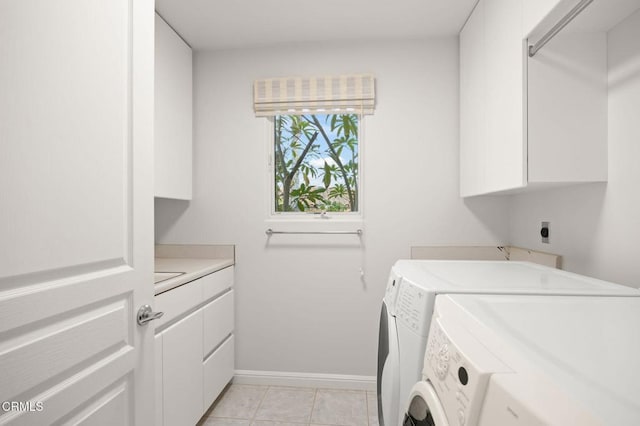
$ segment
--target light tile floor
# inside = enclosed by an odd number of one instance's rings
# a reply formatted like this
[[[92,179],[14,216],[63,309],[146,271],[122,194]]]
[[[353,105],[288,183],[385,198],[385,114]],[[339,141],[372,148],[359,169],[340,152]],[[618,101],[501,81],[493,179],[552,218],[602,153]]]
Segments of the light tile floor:
[[[343,426],[378,426],[377,411],[377,401],[375,392],[315,388],[267,386],[230,384],[197,425],[202,426],[314,426],[318,425]]]

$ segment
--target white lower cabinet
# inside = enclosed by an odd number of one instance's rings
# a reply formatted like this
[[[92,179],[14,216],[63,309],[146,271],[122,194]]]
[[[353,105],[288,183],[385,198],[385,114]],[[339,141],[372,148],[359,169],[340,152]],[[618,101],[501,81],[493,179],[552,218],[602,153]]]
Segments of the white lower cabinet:
[[[201,308],[177,322],[162,333],[163,359],[163,400],[164,426],[181,425],[195,425],[202,415],[204,411],[202,395],[203,383],[202,365],[203,325],[203,314]]]
[[[233,267],[206,276],[156,296],[156,309],[166,313],[159,321],[159,333],[155,335],[156,369],[156,425],[167,426],[194,426],[232,378],[234,371],[234,314]]]
[[[203,404],[206,410],[215,400],[227,384],[232,379],[234,370],[234,338],[231,334],[203,363],[204,371]]]

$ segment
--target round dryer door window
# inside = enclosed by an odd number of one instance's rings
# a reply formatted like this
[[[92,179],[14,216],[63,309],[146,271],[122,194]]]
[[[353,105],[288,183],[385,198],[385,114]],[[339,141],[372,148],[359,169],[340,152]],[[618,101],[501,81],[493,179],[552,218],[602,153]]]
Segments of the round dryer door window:
[[[427,381],[420,381],[413,388],[410,395],[403,423],[403,426],[449,426],[441,403],[432,385]]]

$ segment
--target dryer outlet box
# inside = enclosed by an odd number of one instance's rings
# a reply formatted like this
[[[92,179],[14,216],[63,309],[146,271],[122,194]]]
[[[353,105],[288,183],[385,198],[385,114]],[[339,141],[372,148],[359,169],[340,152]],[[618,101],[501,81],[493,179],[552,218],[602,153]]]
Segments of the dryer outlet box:
[[[541,224],[540,232],[541,238],[542,243],[550,243],[550,222],[544,221]]]

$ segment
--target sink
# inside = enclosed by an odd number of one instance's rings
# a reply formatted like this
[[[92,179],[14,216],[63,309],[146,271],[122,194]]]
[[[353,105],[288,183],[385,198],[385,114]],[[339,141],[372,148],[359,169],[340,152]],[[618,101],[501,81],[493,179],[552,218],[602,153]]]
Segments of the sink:
[[[157,283],[185,274],[185,272],[154,272],[154,283],[158,284]]]

